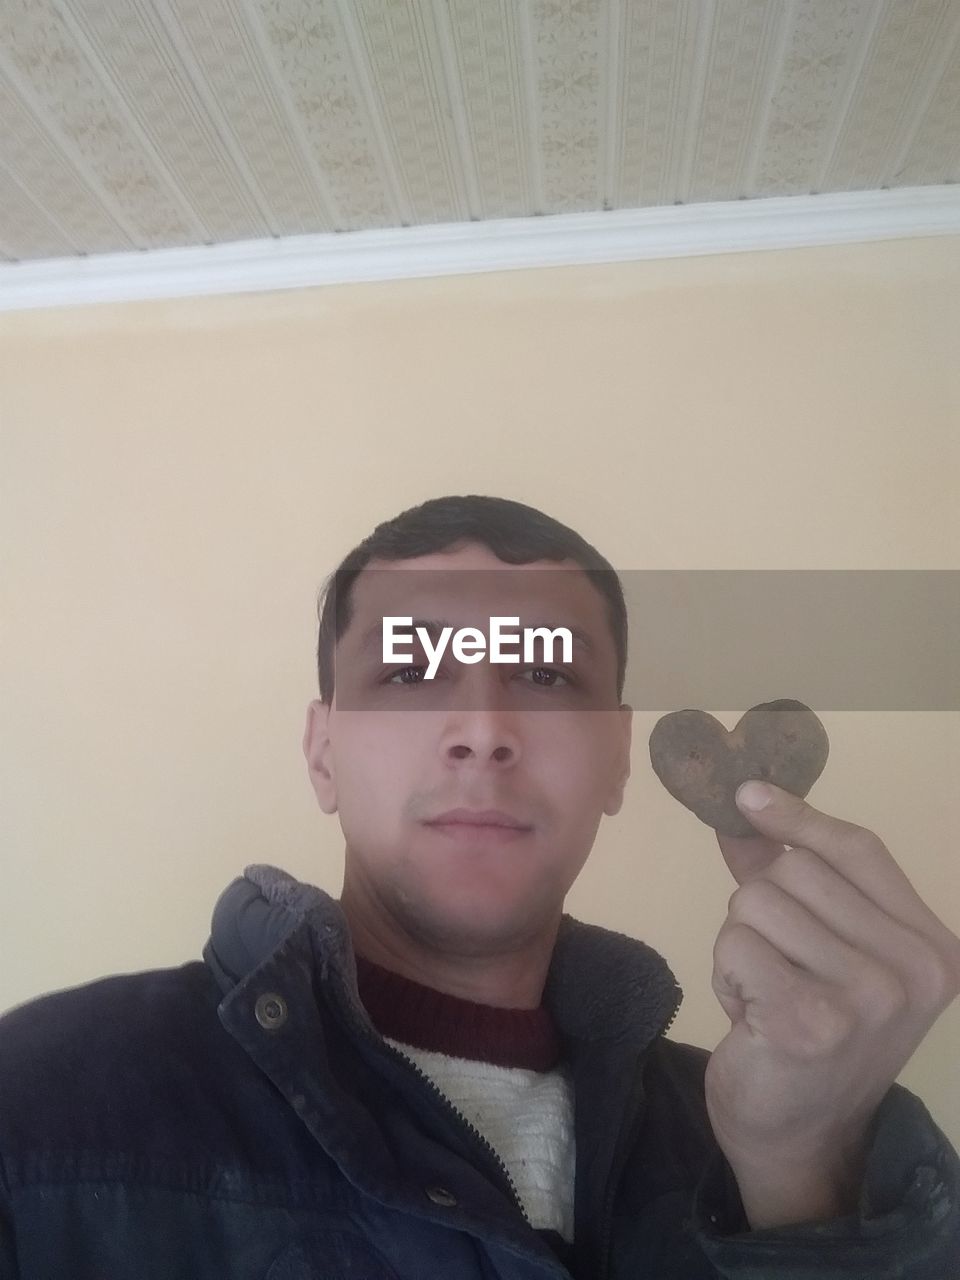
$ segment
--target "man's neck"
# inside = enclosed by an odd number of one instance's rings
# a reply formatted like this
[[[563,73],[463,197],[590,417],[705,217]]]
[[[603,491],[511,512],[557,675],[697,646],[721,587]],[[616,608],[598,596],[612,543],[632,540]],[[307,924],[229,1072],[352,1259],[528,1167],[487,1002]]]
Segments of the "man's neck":
[[[551,952],[541,945],[499,955],[465,955],[428,949],[405,937],[397,938],[386,928],[376,930],[370,927],[362,913],[355,910],[347,893],[339,899],[350,930],[354,950],[382,968],[401,975],[409,980],[462,999],[489,1006],[518,1009],[537,1009],[541,1003]]]

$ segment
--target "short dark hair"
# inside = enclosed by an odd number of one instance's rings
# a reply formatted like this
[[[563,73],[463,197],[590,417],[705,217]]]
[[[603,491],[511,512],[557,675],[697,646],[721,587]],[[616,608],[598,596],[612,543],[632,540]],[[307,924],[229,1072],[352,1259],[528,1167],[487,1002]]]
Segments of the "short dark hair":
[[[620,578],[608,561],[578,533],[530,505],[497,497],[471,494],[445,496],[425,501],[376,526],[372,533],[348,554],[323,584],[317,603],[319,627],[317,650],[318,677],[321,702],[331,703],[334,695],[334,648],[352,620],[352,586],[363,568],[372,560],[397,561],[442,551],[464,542],[483,544],[506,564],[524,564],[539,560],[575,560],[606,599],[608,620],[617,656],[617,697],[621,700],[625,678],[628,636],[627,613]]]

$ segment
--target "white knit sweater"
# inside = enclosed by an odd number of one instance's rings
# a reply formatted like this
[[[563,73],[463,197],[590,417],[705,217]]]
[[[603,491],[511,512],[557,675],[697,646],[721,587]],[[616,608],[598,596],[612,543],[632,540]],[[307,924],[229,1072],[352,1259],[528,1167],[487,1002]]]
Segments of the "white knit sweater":
[[[569,1072],[563,1064],[547,1072],[502,1066],[421,1049],[387,1037],[387,1041],[412,1060],[428,1075],[458,1110],[485,1136],[505,1164],[533,1227],[555,1230],[568,1242],[573,1241],[575,1158],[573,1087]]]

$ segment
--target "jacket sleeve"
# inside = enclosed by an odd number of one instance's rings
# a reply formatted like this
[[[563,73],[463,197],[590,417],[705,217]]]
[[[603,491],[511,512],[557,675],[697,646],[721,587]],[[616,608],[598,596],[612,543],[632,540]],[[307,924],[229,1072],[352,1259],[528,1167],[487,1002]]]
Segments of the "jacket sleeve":
[[[3,1175],[2,1168],[0,1168],[0,1280],[18,1280],[19,1272],[15,1254],[14,1240],[9,1201]],[[0,1165],[2,1165],[2,1157],[0,1157]]]
[[[767,1280],[862,1280],[960,1280],[960,1157],[933,1120],[920,1098],[895,1083],[881,1102],[873,1123],[864,1178],[857,1213],[831,1220],[751,1231],[732,1170],[719,1148],[711,1156],[694,1194],[692,1226],[699,1245],[720,1276],[741,1280],[762,1276]]]

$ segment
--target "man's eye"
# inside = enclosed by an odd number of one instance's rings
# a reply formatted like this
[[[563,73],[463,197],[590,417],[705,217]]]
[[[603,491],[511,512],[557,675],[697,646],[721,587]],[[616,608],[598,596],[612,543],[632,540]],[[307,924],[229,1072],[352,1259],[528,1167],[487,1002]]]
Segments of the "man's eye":
[[[538,686],[548,688],[557,687],[556,682],[557,677],[567,685],[573,685],[574,682],[571,677],[553,668],[540,666],[542,667],[530,668],[519,674],[527,675],[528,674],[536,675],[540,674],[555,678],[545,683],[540,680],[535,680],[531,682]]]
[[[397,675],[403,677],[409,673],[414,672],[426,673],[427,668],[424,664],[419,666],[410,666],[400,669],[389,676],[385,679],[384,683],[389,684],[395,683]],[[401,679],[399,684],[417,684],[423,682],[420,680],[407,680]]]
[[[540,688],[550,688],[572,686],[576,683],[570,676],[554,668],[541,666],[527,669],[517,674],[524,676],[547,677],[533,679],[529,682]],[[427,669],[426,664],[408,666],[395,671],[385,678],[384,684],[409,686],[423,683]]]

